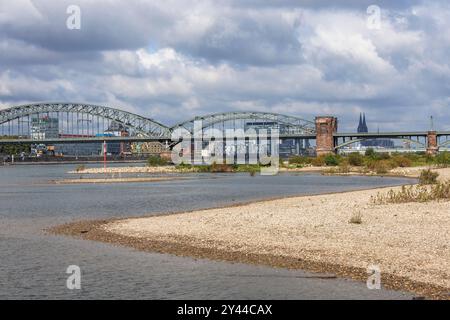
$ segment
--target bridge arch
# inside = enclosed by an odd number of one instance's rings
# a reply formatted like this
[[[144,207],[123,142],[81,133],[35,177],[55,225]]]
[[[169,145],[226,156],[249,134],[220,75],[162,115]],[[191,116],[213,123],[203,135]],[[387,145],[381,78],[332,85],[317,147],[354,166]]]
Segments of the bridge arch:
[[[48,103],[38,103],[16,106],[6,109],[0,110],[0,125],[17,120],[35,115],[52,113],[61,114],[86,114],[95,117],[100,117],[122,125],[133,130],[136,135],[147,137],[166,137],[170,135],[168,127],[154,120],[114,108],[84,103],[65,103],[52,102]]]
[[[264,112],[228,112],[212,114],[202,116],[198,116],[189,120],[176,124],[170,128],[172,132],[178,128],[183,128],[187,130],[192,134],[194,134],[194,121],[202,121],[202,130],[222,124],[222,128],[225,129],[225,123],[229,124],[236,129],[236,125],[232,122],[239,121],[243,121],[248,120],[247,124],[253,125],[251,124],[258,125],[257,124],[270,126],[272,124],[279,127],[280,133],[301,134],[315,134],[315,126],[314,122],[291,116],[274,113]]]
[[[447,140],[442,142],[437,146],[439,147],[443,147],[450,146],[450,140]]]

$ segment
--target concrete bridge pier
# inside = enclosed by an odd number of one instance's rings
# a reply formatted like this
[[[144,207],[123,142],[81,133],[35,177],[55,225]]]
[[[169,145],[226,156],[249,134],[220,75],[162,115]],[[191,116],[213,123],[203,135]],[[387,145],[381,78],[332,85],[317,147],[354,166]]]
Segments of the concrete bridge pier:
[[[436,131],[428,131],[427,134],[427,151],[426,149],[427,154],[432,155],[434,155],[438,153],[439,149],[437,141],[437,135]]]
[[[316,132],[316,155],[319,156],[336,152],[335,147],[336,144],[335,137],[332,135],[337,132],[337,118],[330,116],[319,116],[315,118]]]

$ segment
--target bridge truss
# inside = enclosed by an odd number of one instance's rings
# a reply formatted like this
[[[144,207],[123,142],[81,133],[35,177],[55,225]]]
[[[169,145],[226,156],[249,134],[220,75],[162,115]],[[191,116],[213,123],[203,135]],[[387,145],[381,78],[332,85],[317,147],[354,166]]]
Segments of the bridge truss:
[[[311,136],[315,135],[315,126],[314,122],[291,116],[283,115],[275,113],[261,112],[227,112],[223,113],[219,113],[202,116],[198,116],[187,121],[182,122],[171,127],[172,132],[178,128],[184,128],[193,135],[196,133],[194,127],[195,122],[201,122],[201,129],[204,130],[209,128],[218,129],[224,131],[227,129],[263,128],[275,128],[279,129],[280,135],[302,135]]]
[[[120,128],[128,130],[130,135],[145,137],[166,137],[170,135],[169,128],[151,119],[118,109],[90,104],[76,103],[38,103],[18,106],[7,109],[0,110],[0,134],[4,136],[32,137],[36,130],[36,124],[47,122],[50,130],[54,129],[59,136],[76,137],[90,137],[107,132],[111,130],[120,130]]]

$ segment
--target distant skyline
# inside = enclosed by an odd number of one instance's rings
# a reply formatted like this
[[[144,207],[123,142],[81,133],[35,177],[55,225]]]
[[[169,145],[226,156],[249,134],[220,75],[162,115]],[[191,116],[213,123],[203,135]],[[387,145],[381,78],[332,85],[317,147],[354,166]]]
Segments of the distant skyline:
[[[360,113],[364,113],[372,131],[427,130],[430,126],[430,114],[434,119],[434,128],[441,130],[450,130],[450,4],[445,1],[371,1],[359,0],[337,1],[286,0],[282,1],[181,1],[37,0],[0,0],[0,109],[26,103],[44,101],[86,102],[116,107],[172,124],[196,115],[230,111],[265,111],[293,115],[312,121],[316,115],[333,114],[339,118],[339,130],[354,132]],[[80,30],[67,29],[67,7],[74,4],[81,9]],[[371,4],[381,8],[379,24],[375,29],[367,23],[374,16],[368,8]]]

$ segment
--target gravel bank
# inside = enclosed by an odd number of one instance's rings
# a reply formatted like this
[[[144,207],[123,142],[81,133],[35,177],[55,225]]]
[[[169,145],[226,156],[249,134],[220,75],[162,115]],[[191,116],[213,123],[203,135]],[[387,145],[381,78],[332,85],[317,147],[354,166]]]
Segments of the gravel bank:
[[[159,166],[155,167],[143,166],[134,166],[132,167],[117,167],[97,168],[87,168],[83,170],[76,171],[76,170],[67,172],[73,174],[101,174],[105,173],[107,174],[130,173],[174,173],[180,171],[173,166]]]

